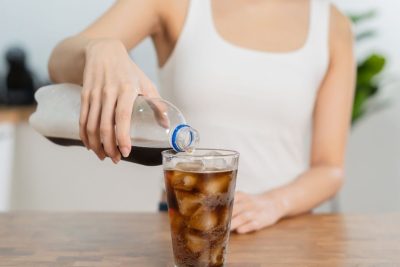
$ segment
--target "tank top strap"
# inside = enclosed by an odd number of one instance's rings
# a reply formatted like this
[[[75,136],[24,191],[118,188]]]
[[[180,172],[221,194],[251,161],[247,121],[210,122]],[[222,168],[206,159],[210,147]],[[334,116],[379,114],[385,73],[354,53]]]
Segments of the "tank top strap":
[[[202,20],[201,22],[204,28],[204,30],[209,31],[213,31],[214,26],[212,10],[212,0],[193,0],[199,2],[198,5],[198,10],[201,15]]]
[[[185,24],[186,27],[195,28],[195,34],[203,33],[205,31],[210,31],[210,27],[212,27],[212,19],[211,0],[189,0],[189,6],[186,17]]]
[[[328,52],[329,42],[329,32],[330,10],[330,0],[310,0],[311,7],[309,32],[308,45],[311,51],[321,51],[322,48],[324,52]]]

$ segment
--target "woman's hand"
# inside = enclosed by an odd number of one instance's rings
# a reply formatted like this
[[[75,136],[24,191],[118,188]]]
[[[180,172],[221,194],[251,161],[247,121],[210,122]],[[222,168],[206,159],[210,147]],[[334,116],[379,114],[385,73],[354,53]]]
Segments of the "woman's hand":
[[[131,117],[133,105],[136,98],[139,94],[151,97],[160,97],[154,85],[130,58],[128,53],[123,43],[117,40],[109,39],[99,39],[90,41],[86,47],[85,52],[85,64],[83,80],[83,88],[81,98],[80,129],[80,137],[87,148],[93,150],[102,161],[107,155],[116,163],[121,159],[121,155],[127,157],[131,152],[130,127]]]
[[[240,234],[243,234],[259,230],[263,228],[274,224],[280,219],[284,216],[284,211],[273,197],[267,194],[259,195],[254,195],[248,194],[241,192],[236,192],[234,202],[232,217],[231,227],[231,231],[235,231]]]

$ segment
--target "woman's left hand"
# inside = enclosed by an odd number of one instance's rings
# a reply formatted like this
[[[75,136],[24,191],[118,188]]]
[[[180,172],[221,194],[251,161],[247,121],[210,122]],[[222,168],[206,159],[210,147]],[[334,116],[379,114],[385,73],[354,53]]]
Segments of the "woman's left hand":
[[[254,195],[241,192],[236,192],[234,202],[231,225],[231,231],[235,231],[240,234],[243,234],[259,230],[263,228],[274,224],[285,215],[282,209],[275,199],[267,194],[259,195]]]

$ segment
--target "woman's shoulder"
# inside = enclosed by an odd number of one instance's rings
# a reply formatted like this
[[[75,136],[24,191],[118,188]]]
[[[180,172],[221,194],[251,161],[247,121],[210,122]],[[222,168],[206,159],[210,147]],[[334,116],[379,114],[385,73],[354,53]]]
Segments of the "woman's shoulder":
[[[349,18],[343,13],[334,5],[332,4],[330,8],[331,13],[330,20],[330,31],[331,41],[335,42],[336,41],[347,41],[351,42],[353,38],[352,28],[352,24]]]

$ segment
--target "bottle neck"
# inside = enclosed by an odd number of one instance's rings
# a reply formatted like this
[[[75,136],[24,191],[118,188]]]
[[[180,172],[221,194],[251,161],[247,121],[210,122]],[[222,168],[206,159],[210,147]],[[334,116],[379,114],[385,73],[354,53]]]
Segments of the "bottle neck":
[[[179,125],[175,127],[171,133],[170,138],[170,144],[173,149],[177,152],[192,152],[197,146],[199,142],[199,135],[197,131],[198,130],[196,130],[190,126],[185,124],[179,124]]]

